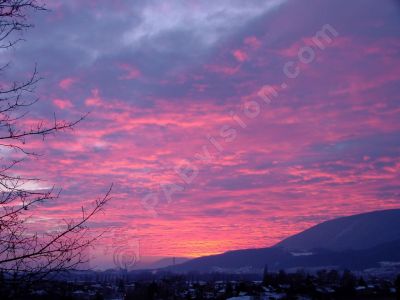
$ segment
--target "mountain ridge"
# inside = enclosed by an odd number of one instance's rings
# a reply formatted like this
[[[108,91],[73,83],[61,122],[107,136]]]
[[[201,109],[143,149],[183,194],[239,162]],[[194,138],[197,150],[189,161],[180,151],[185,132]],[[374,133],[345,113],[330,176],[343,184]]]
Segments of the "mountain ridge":
[[[287,238],[271,247],[263,248],[235,250],[215,255],[196,258],[175,266],[166,268],[171,271],[182,272],[195,271],[206,272],[215,271],[228,272],[240,270],[255,271],[260,272],[266,264],[272,270],[291,268],[316,268],[326,266],[332,266],[340,268],[349,268],[358,269],[378,267],[381,261],[400,261],[400,209],[391,209],[371,212],[342,217],[317,224],[304,231]]]
[[[316,248],[324,248],[336,251],[347,250],[359,250],[371,248],[382,243],[393,241],[400,237],[400,209],[392,209],[388,210],[383,210],[364,213],[332,219],[313,226],[308,229],[285,239],[274,246],[292,250],[308,250]],[[369,238],[373,235],[373,239]]]

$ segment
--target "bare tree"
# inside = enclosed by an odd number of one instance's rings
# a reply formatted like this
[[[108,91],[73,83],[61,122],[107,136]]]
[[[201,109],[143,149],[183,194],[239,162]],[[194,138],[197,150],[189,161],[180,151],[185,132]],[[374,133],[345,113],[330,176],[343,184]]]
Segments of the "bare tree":
[[[41,279],[58,272],[72,269],[86,260],[84,249],[89,247],[97,237],[88,235],[88,229],[87,222],[96,214],[103,209],[110,197],[111,187],[104,197],[94,201],[93,206],[82,209],[82,214],[79,219],[66,220],[63,227],[49,233],[32,232],[28,222],[29,213],[38,204],[44,201],[55,201],[60,195],[53,189],[41,190],[28,188],[27,183],[38,180],[34,178],[27,178],[14,174],[15,167],[22,163],[28,158],[38,154],[28,151],[25,143],[34,138],[44,138],[48,135],[61,131],[71,129],[85,117],[72,122],[58,120],[55,116],[51,122],[39,122],[32,126],[27,127],[25,120],[33,105],[38,101],[33,92],[39,78],[35,67],[30,78],[22,82],[12,82],[8,84],[0,80],[0,251],[0,270],[5,278],[20,282],[30,282]],[[21,33],[32,26],[27,20],[27,15],[33,12],[46,10],[46,8],[36,0],[0,0],[0,51],[5,51],[16,44],[20,39]],[[0,67],[0,76],[4,77],[4,73],[9,67],[9,63]]]

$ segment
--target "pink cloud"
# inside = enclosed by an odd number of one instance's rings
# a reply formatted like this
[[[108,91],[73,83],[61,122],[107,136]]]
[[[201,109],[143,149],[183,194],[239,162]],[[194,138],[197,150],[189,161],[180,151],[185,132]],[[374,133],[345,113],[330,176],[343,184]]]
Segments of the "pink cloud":
[[[76,81],[77,83],[77,79],[75,78],[70,77],[62,79],[59,83],[59,87],[65,90],[68,90]]]
[[[261,41],[255,37],[253,36],[249,36],[251,37],[246,37],[244,40],[244,44],[251,47],[252,48],[256,49],[260,47],[261,45]]]
[[[85,104],[88,106],[100,106],[102,104],[102,100],[99,95],[99,90],[97,89],[93,89],[91,93],[93,95],[85,100]]]
[[[237,61],[242,62],[246,61],[248,60],[248,56],[247,53],[242,50],[236,49],[238,50],[233,51],[233,55],[236,59]]]
[[[119,64],[118,66],[125,74],[119,77],[119,79],[125,80],[129,80],[136,79],[141,76],[141,71],[137,68],[134,66],[129,64],[123,63],[124,64]]]
[[[226,66],[220,65],[207,65],[205,68],[210,71],[216,73],[220,73],[226,75],[230,75],[230,76],[235,74],[239,71],[240,67],[241,66],[233,67]]]
[[[284,57],[289,58],[293,58],[299,55],[299,53],[303,47],[312,47],[315,51],[319,51],[318,42],[312,37],[304,37],[292,44],[288,47],[274,51]],[[350,46],[352,42],[349,38],[339,36],[334,38],[331,42],[326,41],[324,45],[327,48],[345,48]]]
[[[57,99],[59,98],[55,99],[54,98],[53,103],[54,105],[61,109],[69,109],[73,107],[73,105],[71,101],[67,99]]]

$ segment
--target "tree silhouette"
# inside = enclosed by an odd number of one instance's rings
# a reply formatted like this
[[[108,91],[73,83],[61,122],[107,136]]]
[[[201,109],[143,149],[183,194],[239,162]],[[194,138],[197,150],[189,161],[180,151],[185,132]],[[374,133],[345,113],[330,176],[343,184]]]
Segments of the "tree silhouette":
[[[87,223],[93,216],[103,209],[110,197],[111,187],[104,196],[94,201],[93,206],[82,208],[82,216],[76,220],[66,220],[63,227],[50,233],[42,234],[32,232],[27,221],[28,213],[43,201],[54,201],[59,197],[59,193],[53,188],[45,190],[36,190],[28,187],[28,183],[37,182],[37,178],[27,178],[17,175],[15,169],[28,158],[38,155],[27,150],[26,145],[31,139],[39,138],[44,139],[48,135],[61,131],[71,129],[78,123],[83,120],[85,116],[71,122],[57,119],[55,113],[52,122],[39,121],[32,125],[27,125],[27,115],[38,100],[34,94],[35,87],[40,79],[35,67],[31,75],[26,81],[18,82],[5,82],[4,73],[11,65],[7,64],[0,67],[0,144],[1,155],[0,170],[0,271],[5,280],[17,282],[19,287],[24,283],[30,283],[61,271],[72,269],[86,260],[83,250],[91,245],[97,237],[89,237]],[[0,50],[5,51],[18,43],[23,32],[33,26],[27,20],[27,16],[34,12],[47,10],[44,5],[35,0],[0,0]],[[3,153],[12,153],[7,156]]]
[[[396,299],[399,300],[400,300],[400,275],[398,275],[395,281],[396,295]]]

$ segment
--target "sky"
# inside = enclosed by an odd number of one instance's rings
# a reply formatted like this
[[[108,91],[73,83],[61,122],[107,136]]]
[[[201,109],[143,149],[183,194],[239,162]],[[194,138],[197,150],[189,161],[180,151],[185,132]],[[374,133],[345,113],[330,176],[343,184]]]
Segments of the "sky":
[[[59,119],[74,120],[89,112],[88,116],[71,131],[61,132],[44,140],[29,139],[25,146],[43,155],[21,164],[16,171],[20,175],[44,179],[32,184],[39,189],[55,186],[63,189],[59,200],[39,205],[31,222],[41,227],[55,227],[61,220],[79,216],[81,207],[102,196],[113,183],[112,199],[104,211],[90,223],[94,231],[106,231],[103,239],[91,250],[97,266],[130,254],[136,257],[196,257],[237,249],[266,247],[320,222],[337,217],[375,210],[398,208],[400,203],[400,5],[398,1],[293,0],[203,1],[56,0],[46,3],[51,11],[36,13],[29,18],[36,26],[24,34],[24,40],[11,51],[1,53],[0,62],[12,61],[7,74],[9,80],[26,78],[36,65],[42,79],[35,91],[40,100],[30,112],[28,123],[40,120],[52,121],[55,112]]]

